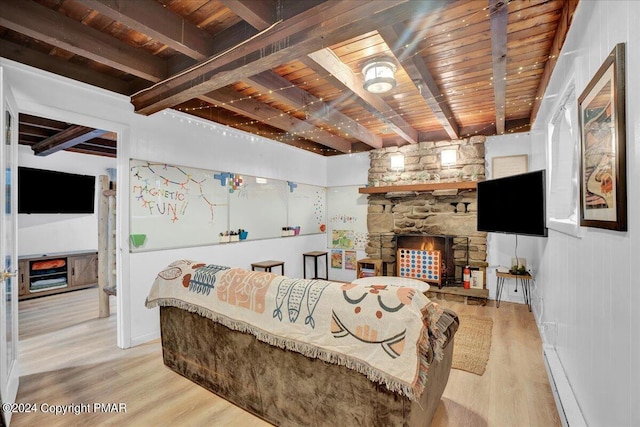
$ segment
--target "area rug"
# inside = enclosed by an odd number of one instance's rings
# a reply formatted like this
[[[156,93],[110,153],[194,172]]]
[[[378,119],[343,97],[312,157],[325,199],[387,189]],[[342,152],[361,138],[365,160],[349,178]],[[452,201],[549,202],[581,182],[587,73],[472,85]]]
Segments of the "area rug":
[[[479,375],[483,375],[490,355],[491,342],[493,322],[492,318],[469,315],[459,315],[460,324],[457,332],[455,335],[452,368],[469,372]]]

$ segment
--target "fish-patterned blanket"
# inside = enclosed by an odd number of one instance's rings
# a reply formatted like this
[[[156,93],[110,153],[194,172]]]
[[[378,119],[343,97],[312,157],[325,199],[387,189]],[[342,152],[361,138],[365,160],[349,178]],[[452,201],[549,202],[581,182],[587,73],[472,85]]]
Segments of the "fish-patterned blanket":
[[[372,381],[384,384],[390,390],[417,401],[423,390],[427,379],[429,352],[440,361],[445,337],[436,325],[443,311],[421,293],[411,288],[376,285],[361,285],[309,279],[296,279],[274,274],[207,264],[190,260],[177,260],[158,273],[146,301],[146,307],[173,306],[197,313],[232,329],[252,334],[259,340],[315,358],[342,365],[362,373]]]

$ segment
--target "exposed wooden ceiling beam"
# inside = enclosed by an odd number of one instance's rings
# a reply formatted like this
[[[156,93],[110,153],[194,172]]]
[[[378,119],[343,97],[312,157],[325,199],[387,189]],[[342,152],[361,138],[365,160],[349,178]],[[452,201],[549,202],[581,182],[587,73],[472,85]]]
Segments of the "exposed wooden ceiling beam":
[[[349,135],[375,148],[383,147],[381,138],[367,130],[367,129],[313,95],[293,85],[286,79],[270,70],[252,76],[247,79],[251,86],[263,92],[268,92],[271,97],[297,109],[304,109],[313,119],[332,125],[338,124],[342,128],[347,128]],[[277,13],[276,9],[277,3],[271,0],[220,0],[231,10],[258,30],[264,30],[276,21]],[[299,2],[280,7],[286,7],[288,11]]]
[[[404,27],[401,23],[396,25],[384,27],[378,31],[387,45],[391,50],[402,67],[419,89],[420,93],[443,127],[450,139],[458,139],[459,135],[459,127],[450,108],[427,66],[419,55],[413,54],[419,44],[415,43],[405,49],[405,44],[399,39]]]
[[[127,82],[101,73],[88,72],[85,67],[28,48],[8,41],[0,38],[0,51],[5,58],[56,74],[98,87],[122,94],[131,94],[130,86]]]
[[[70,125],[65,122],[59,121],[31,115],[24,113],[19,113],[19,122],[22,126],[22,124],[54,131],[57,132],[61,131],[65,129]]]
[[[542,76],[539,83],[535,99],[532,108],[530,119],[531,125],[535,122],[543,97],[556,64],[568,32],[576,9],[580,0],[565,0],[552,45],[549,53],[549,57],[545,65]]]
[[[531,123],[529,118],[523,118],[517,119],[509,120],[505,122],[505,132],[528,132],[531,128]]]
[[[117,150],[117,141],[112,140],[101,137],[97,137],[88,140],[85,142],[77,145],[89,147],[102,147],[107,148],[113,150]]]
[[[221,3],[234,12],[238,16],[258,30],[262,30],[267,28],[277,20],[277,4],[275,0],[220,0]]]
[[[46,129],[28,124],[24,123],[19,123],[19,134],[25,136],[32,136],[40,138],[46,138],[51,136],[51,131],[47,131]]]
[[[106,133],[107,131],[95,129],[77,125],[73,125],[65,130],[45,139],[38,143],[32,146],[35,155],[40,156],[45,156],[74,146],[97,137]]]
[[[254,123],[256,124],[247,123],[245,118],[231,111],[219,109],[215,112],[215,122],[237,129],[239,129],[254,134],[265,133],[265,125]],[[278,129],[272,128],[274,132],[280,132],[278,136],[268,138],[272,140],[277,140],[285,144],[310,151],[320,152],[333,150],[315,142],[292,135]],[[207,120],[213,120],[207,109],[201,109],[195,108],[187,113]],[[194,108],[202,105],[195,105],[193,101],[180,105],[189,108],[190,103]],[[291,137],[286,139],[285,136]]]
[[[318,74],[322,75],[328,72],[329,76],[323,77],[330,83],[344,92],[350,91],[356,95],[355,101],[381,121],[387,125],[390,129],[409,143],[414,144],[418,142],[418,132],[398,114],[379,96],[366,91],[363,86],[363,80],[361,76],[356,74],[345,64],[329,49],[325,48],[316,52],[310,53],[307,57],[311,60],[303,59],[302,62],[306,65],[315,70]]]
[[[267,28],[257,23],[253,20],[253,25],[248,21],[242,21],[214,35],[213,43],[214,49],[212,57],[237,47],[245,43],[253,37],[258,35],[259,30],[263,30]],[[296,0],[292,0],[294,3],[286,2],[286,7],[281,3],[287,0],[280,0],[280,6],[281,10],[279,11],[280,19],[287,20],[303,12],[316,6],[325,0],[308,0],[302,1]]]
[[[496,130],[499,135],[505,132],[505,119],[507,60],[507,35],[508,13],[508,0],[490,0],[490,6],[489,10],[490,16],[491,39],[493,70],[493,77],[494,99],[496,115]]]
[[[75,146],[67,149],[67,151],[85,154],[96,155],[105,157],[116,158],[117,156],[117,151],[114,149],[102,146],[93,146],[85,144],[79,144]]]
[[[238,99],[239,93],[229,88],[223,88],[198,97],[202,100],[245,116],[254,120],[264,121],[271,126],[284,130],[294,135],[298,135],[344,153],[351,153],[351,142],[326,131],[319,129],[312,124],[283,113],[282,111],[269,106],[261,102],[251,99]]]
[[[496,133],[495,125],[487,125],[483,123],[481,124],[474,124],[461,127],[460,131],[461,135],[465,137],[477,135],[483,135],[488,136],[495,135]]]
[[[419,142],[428,141],[438,141],[445,140],[451,137],[442,129],[437,131],[423,131],[419,132],[418,139],[419,137]],[[461,134],[458,139],[462,137]]]
[[[125,25],[134,30],[146,35],[191,58],[198,60],[204,60],[212,54],[212,36],[192,23],[173,13],[155,0],[140,0],[130,1],[108,0],[83,0],[83,4],[112,19]]]
[[[423,13],[434,8],[430,2],[382,1],[326,2],[296,15],[271,29],[255,37],[236,49],[212,58],[205,64],[185,72],[179,76],[133,96],[132,101],[137,112],[144,114],[150,114],[181,103],[211,91],[244,79],[249,76],[272,68],[333,44],[348,40],[367,31],[372,31],[381,26],[403,21],[418,13]]]
[[[25,135],[20,134],[18,140],[19,144],[31,146],[36,143],[40,141],[42,139],[39,137],[37,137]]]
[[[247,79],[251,86],[261,91],[269,94],[269,96],[286,104],[297,109],[303,110],[308,113],[310,117],[333,126],[338,126],[351,137],[356,138],[368,145],[374,148],[382,148],[382,139],[371,132],[366,128],[310,93],[303,90],[293,85],[285,78],[272,71],[266,71],[252,76]]]
[[[165,61],[150,54],[145,53],[110,36],[65,16],[53,10],[32,1],[22,1],[0,0],[2,11],[0,15],[0,25],[22,34],[95,61],[108,66],[153,82],[158,82],[167,77]]]

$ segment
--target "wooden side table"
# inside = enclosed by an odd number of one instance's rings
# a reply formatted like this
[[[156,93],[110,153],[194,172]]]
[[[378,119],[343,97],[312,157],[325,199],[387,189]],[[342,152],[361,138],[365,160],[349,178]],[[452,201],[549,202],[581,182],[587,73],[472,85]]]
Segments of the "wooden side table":
[[[272,272],[272,268],[275,267],[280,266],[281,268],[281,273],[284,277],[284,261],[272,260],[268,260],[264,261],[258,262],[250,264],[253,272],[257,268],[261,268],[265,271],[268,272]]]
[[[311,279],[321,279],[328,280],[328,251],[313,251],[311,252],[303,253],[303,278],[306,279],[306,265],[307,257],[312,257],[314,261],[314,275]],[[325,277],[323,278],[318,277],[318,257],[322,257],[320,256],[324,256],[325,260]]]
[[[516,279],[516,293],[518,288],[518,280],[521,283],[524,296],[524,300],[527,305],[530,312],[531,312],[531,304],[530,285],[530,281],[533,280],[533,276],[529,273],[519,274],[505,273],[496,271],[497,283],[497,300],[496,304],[499,309],[501,297],[504,286],[505,279]]]

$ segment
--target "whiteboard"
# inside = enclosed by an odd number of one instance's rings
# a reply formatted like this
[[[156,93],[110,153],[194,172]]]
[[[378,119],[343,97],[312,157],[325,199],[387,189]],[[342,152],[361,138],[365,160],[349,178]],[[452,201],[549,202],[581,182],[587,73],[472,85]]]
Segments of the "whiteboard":
[[[222,172],[141,160],[130,159],[130,252],[216,244],[221,243],[220,234],[242,229],[248,232],[247,240],[281,237],[283,227],[300,226],[300,234],[314,234],[323,232],[320,227],[326,223],[326,188],[317,186],[280,180],[268,179],[228,172]]]
[[[300,234],[313,234],[321,232],[321,227],[326,221],[326,188],[322,187],[299,183],[288,182],[288,224],[291,226],[300,226]]]
[[[131,159],[130,164],[130,234],[135,235],[145,235],[144,243],[137,246],[132,243],[130,247],[132,252],[163,248],[170,248],[211,244],[219,240],[218,234],[228,228],[228,192],[214,176],[217,172],[181,166]]]
[[[368,200],[367,195],[359,193],[358,189],[363,186],[343,186],[339,187],[329,187],[327,190],[327,235],[329,248],[352,249],[364,250],[368,241],[367,224]]]
[[[272,238],[281,236],[282,227],[287,226],[286,220],[287,212],[287,187],[286,182],[278,180],[267,180],[263,183],[256,183],[256,177],[250,176],[244,176],[242,185],[237,189],[231,192],[229,200],[230,230],[244,229],[248,232],[248,239]]]

